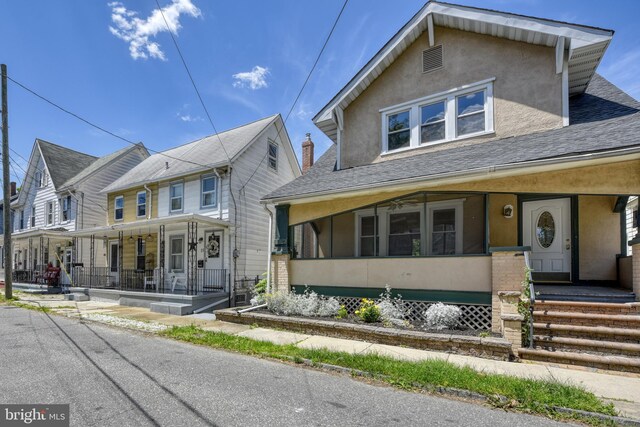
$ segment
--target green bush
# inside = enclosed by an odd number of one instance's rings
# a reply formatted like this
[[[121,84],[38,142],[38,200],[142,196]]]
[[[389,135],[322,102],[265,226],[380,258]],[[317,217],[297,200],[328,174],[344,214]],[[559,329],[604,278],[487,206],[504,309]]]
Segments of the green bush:
[[[381,315],[380,308],[375,303],[375,301],[365,298],[363,298],[361,303],[359,307],[355,312],[356,315],[361,318],[364,322],[368,323],[372,323],[379,322]]]

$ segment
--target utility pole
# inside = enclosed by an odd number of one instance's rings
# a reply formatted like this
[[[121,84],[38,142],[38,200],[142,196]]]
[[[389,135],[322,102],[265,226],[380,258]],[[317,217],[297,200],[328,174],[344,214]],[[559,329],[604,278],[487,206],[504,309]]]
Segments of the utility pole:
[[[10,165],[8,133],[8,112],[7,89],[7,67],[4,63],[0,65],[1,76],[2,98],[2,154],[3,184],[3,217],[4,235],[5,295],[7,300],[12,298],[12,270],[11,231],[11,209],[10,202],[11,194],[9,169]]]

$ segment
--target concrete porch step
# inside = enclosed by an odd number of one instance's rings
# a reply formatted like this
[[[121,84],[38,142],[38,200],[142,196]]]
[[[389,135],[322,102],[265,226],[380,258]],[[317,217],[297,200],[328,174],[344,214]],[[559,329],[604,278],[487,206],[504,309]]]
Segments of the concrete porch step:
[[[591,302],[567,301],[536,300],[534,307],[536,311],[553,311],[589,313],[598,314],[612,314],[635,315],[640,315],[640,303],[636,302],[632,303],[613,303]]]
[[[605,341],[627,342],[640,344],[640,329],[615,328],[602,326],[594,326],[572,325],[563,324],[543,323],[533,320],[534,334],[541,335],[577,338]]]
[[[586,366],[601,369],[636,373],[640,373],[640,358],[609,355],[599,355],[561,351],[553,351],[538,349],[523,348],[518,350],[519,357],[524,360],[529,360],[556,363],[570,365]]]
[[[167,302],[155,302],[150,304],[150,311],[158,313],[183,316],[189,314],[193,311],[193,306],[190,304],[186,304]]]
[[[590,351],[600,353],[631,356],[634,357],[640,357],[640,344],[620,342],[587,339],[562,337],[543,335],[534,335],[534,343],[536,348],[552,351]]]
[[[536,310],[532,313],[536,323],[566,324],[588,326],[603,326],[615,328],[640,328],[640,315],[616,314],[585,313],[580,312]]]
[[[636,300],[635,294],[632,293],[624,295],[611,294],[609,295],[590,295],[568,294],[561,294],[539,293],[536,298],[543,300],[552,301],[590,302],[611,303],[630,303]]]

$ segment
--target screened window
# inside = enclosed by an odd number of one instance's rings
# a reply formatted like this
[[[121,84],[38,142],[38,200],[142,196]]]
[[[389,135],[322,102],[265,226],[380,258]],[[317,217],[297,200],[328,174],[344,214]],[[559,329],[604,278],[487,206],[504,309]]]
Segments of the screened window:
[[[457,97],[457,135],[465,135],[485,131],[485,90],[476,92]]]
[[[147,195],[146,191],[142,191],[137,193],[137,202],[136,206],[137,210],[137,217],[145,217],[147,213],[146,214],[147,202]]]
[[[47,225],[49,225],[53,224],[54,220],[54,202],[52,201],[48,201],[46,207],[46,211]]]
[[[446,123],[445,115],[446,109],[446,103],[443,101],[437,103],[428,105],[421,107],[421,143],[425,143],[437,141],[445,139]]]
[[[124,198],[123,196],[119,196],[114,199],[114,219],[117,221],[122,220],[124,215]]]
[[[359,219],[359,223],[360,231],[359,229],[360,256],[371,256],[378,255],[379,249],[377,227],[377,221],[375,220],[375,216],[361,216]]]
[[[420,217],[420,212],[413,212],[395,213],[389,214],[389,223],[388,256],[419,256],[421,252]]]
[[[67,196],[67,197],[61,199],[61,209],[62,221],[65,222],[70,220],[71,218],[71,196]]]
[[[202,200],[201,205],[203,207],[215,207],[217,204],[217,180],[215,176],[206,176],[201,179],[201,190],[202,194],[201,199]]]
[[[268,148],[268,163],[270,168],[277,171],[278,165],[278,146],[275,142],[271,141],[269,141]]]
[[[170,242],[170,264],[169,269],[175,272],[180,272],[184,271],[184,239],[181,235],[177,237],[171,237]]]
[[[407,147],[410,145],[410,110],[388,115],[387,139],[388,137],[388,150],[394,150]]]
[[[183,210],[183,192],[184,188],[183,183],[174,183],[170,185],[170,208],[171,212],[177,212]]]

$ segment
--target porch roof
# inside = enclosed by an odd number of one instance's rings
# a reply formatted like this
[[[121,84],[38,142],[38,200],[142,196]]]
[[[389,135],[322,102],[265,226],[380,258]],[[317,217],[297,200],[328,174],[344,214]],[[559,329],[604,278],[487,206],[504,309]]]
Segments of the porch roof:
[[[188,214],[182,214],[165,217],[142,220],[132,222],[115,224],[107,226],[103,226],[80,230],[68,233],[67,236],[78,237],[88,237],[92,235],[111,235],[115,232],[122,231],[137,231],[139,230],[147,232],[150,227],[157,227],[162,225],[183,224],[190,222],[212,226],[218,226],[226,228],[232,228],[229,221],[214,218],[197,214],[190,213]]]
[[[25,231],[12,233],[12,238],[14,241],[21,240],[26,238],[41,237],[68,239],[69,237],[69,232],[65,228],[45,229],[38,228]]]
[[[336,170],[336,146],[330,147],[307,173],[263,197],[263,202],[278,203],[313,198],[330,198],[335,195],[422,182],[433,182],[443,180],[471,181],[479,176],[508,170],[511,175],[530,173],[530,168],[547,164],[555,164],[558,169],[567,164],[607,157],[640,156],[640,103],[601,76],[596,74],[585,94],[570,98],[570,125],[562,128],[490,141],[454,148],[443,147],[424,151],[402,158],[382,161],[346,169]]]

